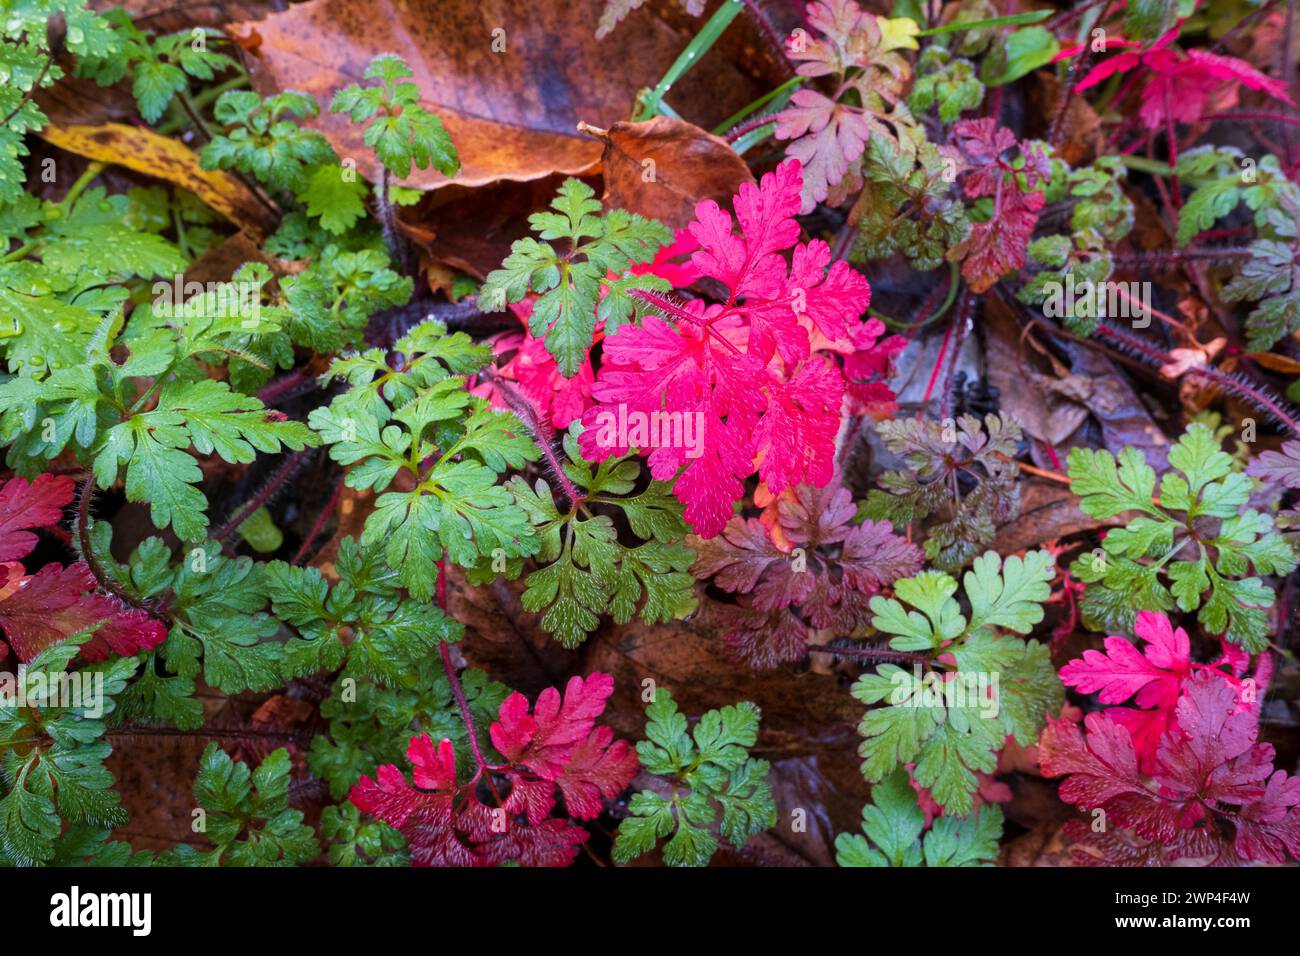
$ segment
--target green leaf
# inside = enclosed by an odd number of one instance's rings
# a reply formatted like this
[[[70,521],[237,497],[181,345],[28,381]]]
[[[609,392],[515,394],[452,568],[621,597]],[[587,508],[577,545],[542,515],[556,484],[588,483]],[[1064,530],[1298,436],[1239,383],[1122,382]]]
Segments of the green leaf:
[[[1010,83],[1051,62],[1060,50],[1059,43],[1051,32],[1040,26],[1030,26],[1012,32],[1006,39],[1005,49],[995,43],[986,59],[980,76],[986,85],[995,86]]]
[[[879,851],[874,853],[864,849],[862,837],[841,835],[836,839],[837,861],[841,866],[882,865],[896,867],[921,865],[920,838],[924,825],[924,816],[918,804],[917,796],[910,783],[906,770],[899,768],[871,789],[871,802],[863,808],[863,832]]]
[[[575,376],[585,360],[598,318],[609,323],[606,331],[612,331],[638,313],[628,292],[635,288],[666,288],[660,279],[633,276],[628,270],[631,265],[650,261],[661,246],[669,241],[672,234],[660,223],[615,208],[603,217],[591,186],[571,178],[561,186],[549,210],[532,214],[529,222],[542,241],[529,237],[516,241],[501,268],[490,273],[479,292],[478,301],[484,311],[503,311],[508,303],[520,301],[530,293],[538,293],[529,321],[531,334],[543,339],[565,378]],[[567,253],[559,253],[551,243],[558,240],[567,242]]]
[[[174,851],[175,862],[182,865],[233,866],[291,866],[306,863],[321,851],[312,829],[304,824],[302,811],[288,809],[288,795],[291,764],[288,751],[283,748],[272,751],[252,773],[244,762],[234,762],[214,741],[204,750],[194,785],[194,795],[199,807],[204,811],[202,831],[215,846],[210,852],[200,853],[183,844]]]
[[[927,866],[992,866],[998,858],[999,841],[1002,833],[1003,815],[1001,808],[995,805],[984,805],[972,816],[963,820],[947,817],[939,818],[924,839],[924,853]]]
[[[458,156],[441,119],[421,106],[419,88],[413,83],[403,81],[413,73],[401,58],[391,53],[374,58],[363,77],[380,83],[366,87],[353,85],[337,92],[330,108],[332,112],[347,112],[354,121],[365,123],[364,142],[375,150],[377,157],[391,175],[402,178],[409,176],[412,165],[420,169],[433,167],[449,178],[459,170]]]
[[[305,205],[308,215],[319,219],[321,227],[331,233],[337,235],[345,232],[366,215],[364,202],[368,192],[364,183],[357,179],[354,171],[345,170],[339,166],[322,165],[315,167],[307,174],[305,184],[297,197]]]
[[[1106,534],[1101,554],[1086,555],[1073,562],[1072,572],[1089,586],[1081,604],[1086,625],[1099,629],[1129,630],[1140,610],[1169,611],[1176,605],[1185,612],[1196,611],[1206,629],[1255,652],[1267,642],[1267,613],[1273,602],[1272,592],[1255,574],[1288,575],[1296,566],[1296,554],[1285,539],[1274,530],[1272,520],[1248,507],[1253,479],[1235,470],[1233,458],[1221,449],[1215,433],[1205,423],[1193,423],[1168,453],[1170,471],[1161,477],[1158,507],[1152,500],[1156,476],[1137,449],[1127,448],[1120,452],[1118,469],[1108,452],[1074,449],[1069,457],[1072,489],[1081,496],[1080,509],[1097,518],[1109,518],[1135,509],[1146,515]]]
[[[775,825],[776,809],[767,780],[768,762],[749,758],[748,750],[757,740],[760,710],[747,701],[704,713],[690,736],[687,721],[666,689],[658,688],[647,710],[646,739],[638,743],[637,752],[644,771],[669,779],[671,798],[651,789],[635,793],[627,805],[631,815],[620,823],[611,855],[621,864],[652,850],[660,839],[672,835],[662,850],[668,866],[706,866],[718,847],[715,831],[739,849],[750,837]]]

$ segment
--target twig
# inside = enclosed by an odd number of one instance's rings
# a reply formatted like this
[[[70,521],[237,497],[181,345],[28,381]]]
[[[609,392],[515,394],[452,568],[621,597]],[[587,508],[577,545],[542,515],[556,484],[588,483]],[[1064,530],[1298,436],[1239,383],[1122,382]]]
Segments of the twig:
[[[1009,455],[996,451],[992,454],[1001,460],[1016,465],[1022,472],[1059,483],[1068,485],[1072,482],[1069,477],[1059,472],[1045,469],[1023,462]]]

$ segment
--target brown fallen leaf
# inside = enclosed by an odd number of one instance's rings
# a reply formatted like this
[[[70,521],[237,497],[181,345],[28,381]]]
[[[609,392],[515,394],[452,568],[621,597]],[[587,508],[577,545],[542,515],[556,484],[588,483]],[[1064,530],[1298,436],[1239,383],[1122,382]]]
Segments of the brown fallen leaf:
[[[1288,356],[1272,352],[1263,352],[1261,353],[1248,353],[1246,357],[1272,372],[1295,377],[1300,377],[1300,362]]]
[[[1150,465],[1159,471],[1165,468],[1170,442],[1168,437],[1152,417],[1145,404],[1125,377],[1121,375],[1109,357],[1083,345],[1071,342],[1064,346],[1070,358],[1072,373],[1093,379],[1092,399],[1088,410],[1101,426],[1105,447],[1117,454],[1126,444],[1139,448]]]
[[[425,253],[431,261],[481,279],[500,266],[514,241],[530,234],[527,216],[550,203],[563,180],[561,176],[549,176],[532,182],[503,181],[477,188],[469,188],[454,184],[427,194],[420,203],[399,211],[399,226]],[[427,241],[420,234],[422,230],[433,234]]]
[[[1118,525],[1124,523],[1120,518],[1101,521],[1088,517],[1078,507],[1078,498],[1068,487],[1055,482],[1036,479],[1025,479],[1021,485],[1021,509],[1017,518],[1001,527],[990,547],[1002,554],[1010,554],[1036,547],[1063,537],[1098,528]]]
[[[726,141],[680,119],[658,117],[646,122],[619,122],[604,130],[581,124],[583,129],[605,142],[601,162],[605,188],[603,199],[606,208],[620,208],[662,221],[676,231],[692,221],[696,204],[710,198],[726,208],[742,183],[755,181],[745,162]]]
[[[1088,378],[1071,375],[1050,358],[1032,349],[1027,341],[1022,341],[1019,317],[1000,296],[991,296],[986,299],[983,315],[986,343],[986,364],[989,383],[998,389],[1001,409],[1018,422],[1029,435],[1055,447],[1067,438],[1087,419]]]
[[[527,181],[555,174],[576,175],[598,164],[602,144],[576,131],[580,119],[606,127],[631,115],[639,92],[656,84],[694,33],[673,30],[647,10],[640,10],[604,41],[596,41],[592,27],[599,18],[604,0],[576,0],[563,4],[537,4],[521,0],[381,0],[361,6],[346,0],[311,0],[264,19],[232,25],[234,36],[257,34],[260,40],[248,58],[255,86],[262,92],[286,88],[302,89],[327,107],[337,89],[358,81],[374,56],[388,51],[402,56],[412,69],[424,103],[442,118],[458,150],[463,167],[453,181],[432,170],[415,171],[406,184],[432,190],[450,182],[476,187],[502,179]],[[719,56],[707,56],[673,88],[674,109],[705,124],[717,123],[769,89]],[[327,110],[315,122],[342,156],[355,159],[360,170],[373,179],[377,166],[357,124]]]
[[[49,124],[40,134],[43,139],[60,148],[93,160],[110,163],[165,180],[194,193],[208,205],[245,231],[258,238],[274,228],[274,219],[249,188],[228,172],[202,170],[197,155],[177,139],[158,134],[147,128],[115,123],[94,126]]]
[[[89,7],[101,12],[120,6],[142,29],[146,28],[158,34],[172,33],[196,27],[221,28],[234,21],[254,19],[268,14],[283,6],[275,0],[221,0],[217,2],[201,2],[179,3],[174,0],[91,0]]]

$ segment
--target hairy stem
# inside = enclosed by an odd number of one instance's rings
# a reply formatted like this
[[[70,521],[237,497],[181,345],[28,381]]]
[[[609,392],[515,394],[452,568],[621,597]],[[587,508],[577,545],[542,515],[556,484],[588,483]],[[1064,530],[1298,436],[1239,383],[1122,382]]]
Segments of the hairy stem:
[[[489,379],[515,414],[532,434],[547,463],[549,471],[559,485],[571,508],[577,508],[585,499],[565,471],[555,448],[555,433],[553,428],[537,411],[531,402],[517,392],[511,384],[493,370],[485,369],[482,374]]]
[[[1207,259],[1216,259],[1226,257],[1248,257],[1253,254],[1248,247],[1217,247],[1211,248],[1196,247],[1176,250],[1159,250],[1112,254],[1112,262],[1119,264],[1144,264],[1175,263],[1188,260]]]
[[[822,653],[835,656],[857,659],[866,662],[890,662],[905,661],[926,664],[930,662],[929,656],[922,653],[897,651],[885,648],[862,647],[826,644],[827,645],[807,645],[807,653]]]
[[[305,464],[315,453],[315,449],[305,449],[288,456],[252,498],[239,507],[212,535],[214,540],[224,543],[235,534],[240,526],[255,512],[264,505],[286,485],[297,473],[299,468]]]
[[[449,644],[444,642],[439,645],[441,662],[466,729],[470,749],[480,775],[486,780],[499,805],[503,802],[492,777],[490,767],[483,754],[479,741],[474,719],[449,650]],[[436,603],[445,614],[447,606],[445,557],[437,561]]]
[[[90,570],[100,589],[113,596],[123,604],[154,614],[158,610],[155,602],[143,601],[123,588],[114,576],[110,574],[94,551],[91,529],[94,523],[91,514],[91,500],[95,490],[93,474],[88,474],[79,486],[74,533],[74,547]]]
[[[1214,113],[1203,115],[1202,120],[1254,122],[1271,123],[1280,124],[1284,126],[1300,126],[1300,115],[1293,114],[1277,111],[1235,110],[1228,113]]]

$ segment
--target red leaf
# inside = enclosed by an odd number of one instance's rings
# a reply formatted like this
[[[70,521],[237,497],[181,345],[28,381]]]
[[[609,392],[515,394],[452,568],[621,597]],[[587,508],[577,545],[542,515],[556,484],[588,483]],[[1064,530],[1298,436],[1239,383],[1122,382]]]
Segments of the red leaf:
[[[683,305],[653,293],[632,293],[677,323],[648,315],[640,325],[626,324],[605,341],[603,364],[592,392],[599,404],[585,413],[580,441],[584,457],[596,461],[627,452],[629,437],[612,435],[612,422],[680,413],[702,423],[702,447],[646,447],[652,476],[665,481],[678,474],[674,492],[685,505],[685,519],[705,539],[723,531],[758,456],[760,474],[776,491],[801,482],[826,483],[832,474],[834,446],[842,405],[843,383],[839,365],[812,357],[810,332],[831,343],[858,340],[859,318],[870,300],[867,281],[843,262],[830,263],[830,249],[821,241],[797,246],[802,169],[797,160],[789,160],[754,184],[743,184],[734,203],[740,234],[734,234],[732,217],[710,200],[699,203],[689,232],[699,246],[690,259],[696,270],[728,287],[726,304],[708,306],[696,299]],[[879,334],[873,330],[863,345],[873,347]],[[789,268],[780,253],[794,247]]]
[[[1229,866],[1241,859],[1281,862],[1288,853],[1295,857],[1300,844],[1300,786],[1281,771],[1273,772],[1274,748],[1257,742],[1258,709],[1239,700],[1235,687],[1220,675],[1200,671],[1184,682],[1174,721],[1161,739],[1149,779],[1139,771],[1130,733],[1107,714],[1090,714],[1086,719],[1087,735],[1065,719],[1049,723],[1040,741],[1041,768],[1047,777],[1065,776],[1060,788],[1061,798],[1086,810],[1103,809],[1111,824],[1133,830],[1138,836],[1163,843],[1162,858],[1206,857]],[[1131,853],[1104,841],[1096,845],[1107,859],[1150,858],[1150,853]],[[1085,832],[1076,827],[1073,836],[1087,840]]]
[[[1105,640],[1106,653],[1087,649],[1081,660],[1071,661],[1060,670],[1062,682],[1084,693],[1099,693],[1100,703],[1119,704],[1138,694],[1138,707],[1160,707],[1171,709],[1177,701],[1182,682],[1191,674],[1190,645],[1186,632],[1181,628],[1174,630],[1165,614],[1145,611],[1138,615],[1134,631],[1148,643],[1141,653],[1128,639],[1114,635]]]
[[[1155,766],[1157,748],[1165,732],[1174,722],[1174,713],[1185,683],[1197,669],[1228,679],[1228,675],[1212,668],[1229,665],[1237,677],[1244,672],[1248,661],[1228,652],[1214,665],[1195,664],[1191,660],[1189,639],[1183,628],[1174,629],[1167,615],[1146,610],[1138,615],[1135,626],[1136,635],[1146,642],[1141,652],[1128,639],[1118,636],[1107,637],[1104,652],[1086,649],[1082,659],[1069,662],[1060,671],[1062,682],[1084,694],[1097,693],[1102,704],[1118,704],[1132,699],[1138,709],[1112,708],[1106,711],[1108,716],[1130,730],[1143,772],[1152,773]]]
[[[787,487],[807,484],[820,487],[828,483],[834,474],[835,443],[838,432],[843,392],[843,382],[839,371],[831,362],[814,359],[803,363],[788,382],[772,382],[768,389],[768,406],[756,433],[757,442],[756,453],[760,460],[759,474],[772,493],[778,494]]]
[[[79,562],[67,568],[52,564],[44,566],[36,575],[25,577],[14,573],[15,564],[0,569],[0,629],[21,661],[29,661],[49,646],[96,625],[94,636],[82,646],[81,657],[91,661],[104,659],[111,653],[128,656],[156,646],[166,637],[166,627],[141,610],[125,608],[115,598],[93,592],[97,583],[87,564]]]
[[[1093,67],[1076,86],[1076,91],[1082,91],[1097,85],[1113,75],[1140,67],[1149,73],[1141,93],[1140,119],[1147,129],[1162,129],[1168,120],[1189,124],[1199,122],[1212,96],[1226,86],[1234,89],[1239,85],[1264,92],[1275,98],[1294,105],[1285,82],[1268,77],[1243,60],[1198,49],[1183,51],[1172,45],[1179,31],[1175,27],[1143,52],[1127,50]]]
[[[721,618],[724,640],[732,657],[760,668],[800,659],[806,652],[807,624],[836,636],[851,634],[867,622],[868,598],[886,585],[921,569],[922,550],[895,533],[888,521],[851,525],[856,513],[850,492],[834,482],[820,489],[805,484],[785,491],[776,502],[777,520],[764,516],[774,527],[752,518],[733,517],[720,537],[696,543],[698,557],[692,570],[697,578],[711,578],[718,587],[750,599],[739,607],[716,605],[713,612]]]
[[[15,477],[0,485],[0,562],[9,562],[23,558],[36,546],[38,538],[27,529],[36,529],[56,524],[62,517],[62,509],[74,498],[75,486],[70,477],[42,474],[30,483],[22,477]]]
[[[566,816],[581,820],[597,818],[605,805],[629,784],[639,768],[637,757],[626,741],[613,739],[612,730],[594,725],[613,689],[612,677],[597,672],[584,679],[575,675],[568,683],[563,698],[553,687],[542,692],[530,714],[527,699],[517,692],[504,700],[490,729],[491,740],[508,762],[479,769],[465,784],[458,783],[454,747],[448,738],[436,744],[426,734],[412,739],[406,755],[413,768],[411,784],[395,765],[380,765],[374,779],[363,776],[349,795],[356,807],[391,824],[406,836],[415,865],[488,866],[513,861],[526,866],[559,866],[571,863],[588,833],[569,819],[553,816],[558,795],[564,796]],[[497,806],[482,803],[489,792]]]
[[[1037,222],[1037,214],[1045,202],[1043,193],[1033,192],[1025,195],[1008,186],[1004,193],[1002,205],[988,222],[973,222],[967,237],[949,251],[950,259],[962,259],[962,273],[975,293],[986,292],[1005,274],[1024,267],[1027,248]]]
[[[1276,771],[1267,781],[1264,794],[1258,800],[1244,806],[1236,823],[1235,850],[1243,859],[1274,863],[1285,863],[1288,857],[1300,859],[1300,778],[1290,777],[1283,771]]]

